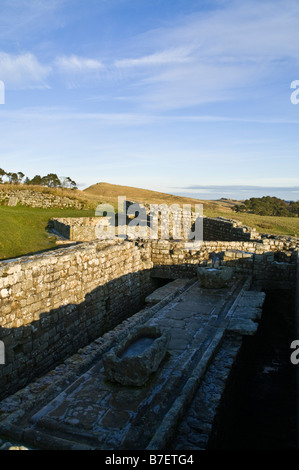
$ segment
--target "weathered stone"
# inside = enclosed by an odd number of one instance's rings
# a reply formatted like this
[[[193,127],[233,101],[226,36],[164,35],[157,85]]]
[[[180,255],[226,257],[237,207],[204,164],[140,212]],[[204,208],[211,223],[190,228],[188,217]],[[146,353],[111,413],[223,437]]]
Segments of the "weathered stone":
[[[197,272],[197,277],[203,287],[208,288],[221,288],[227,286],[232,277],[233,273],[232,268],[225,266],[221,266],[217,268],[209,267],[198,267]]]
[[[103,358],[103,362],[106,374],[109,380],[117,382],[123,385],[143,386],[148,380],[151,374],[157,370],[166,353],[169,340],[169,335],[164,329],[163,333],[158,327],[151,327],[143,326],[132,333],[122,342],[106,354]]]
[[[148,296],[146,297],[145,302],[150,305],[151,305],[155,304],[159,302],[168,295],[174,292],[176,292],[185,287],[186,285],[189,281],[189,279],[177,279],[167,284],[156,290]]]
[[[63,208],[69,208],[84,209],[84,203],[80,202],[78,199],[69,197],[61,196],[46,191],[46,187],[43,192],[26,189],[15,189],[8,187],[0,190],[0,204],[6,204],[9,206],[15,206],[18,204],[22,206],[26,206],[44,208],[58,207]]]

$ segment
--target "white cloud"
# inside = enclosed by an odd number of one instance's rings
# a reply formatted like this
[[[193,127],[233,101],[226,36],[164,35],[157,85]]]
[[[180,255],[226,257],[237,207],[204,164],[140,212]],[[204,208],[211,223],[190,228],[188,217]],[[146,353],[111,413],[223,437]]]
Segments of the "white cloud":
[[[298,41],[298,23],[299,5],[296,0],[285,1],[275,0],[261,2],[254,0],[243,2],[234,1],[227,2],[227,6],[207,13],[196,13],[184,19],[173,28],[159,30],[150,32],[147,39],[159,44],[162,38],[164,44],[189,44],[197,48],[198,56],[201,60],[214,61],[216,57],[220,60],[235,61],[242,63],[247,60],[251,61],[272,60],[277,58],[288,57],[299,58]]]
[[[0,79],[4,82],[6,89],[16,89],[39,88],[47,87],[47,79],[51,71],[51,67],[47,65],[42,65],[32,53],[28,53],[17,55],[9,54],[4,52],[0,52]]]
[[[59,74],[67,88],[72,89],[93,86],[103,77],[103,72],[106,71],[105,67],[102,62],[94,58],[82,57],[73,54],[69,56],[61,56],[56,58],[53,64],[54,71]]]
[[[80,56],[74,55],[68,56],[59,57],[55,60],[55,64],[60,71],[67,73],[84,73],[89,72],[98,71],[104,68],[104,65],[98,60],[90,58],[78,57]]]
[[[159,117],[143,114],[135,113],[111,113],[85,112],[75,111],[71,109],[60,107],[52,107],[40,107],[26,108],[15,110],[2,110],[0,116],[0,121],[26,122],[39,123],[47,123],[68,122],[73,124],[77,121],[83,123],[88,121],[92,124],[100,124],[106,127],[110,126],[114,127],[118,126],[122,126],[126,127],[131,126],[139,126],[151,124],[157,121]]]
[[[43,122],[53,122],[66,121],[73,122],[78,121],[83,123],[87,121],[100,124],[106,127],[118,127],[158,125],[181,123],[183,124],[188,123],[192,124],[197,123],[229,123],[268,124],[273,125],[288,124],[298,126],[299,119],[289,119],[277,117],[263,118],[248,118],[228,116],[206,115],[201,115],[197,114],[191,115],[181,115],[173,116],[151,113],[109,112],[87,112],[75,110],[67,107],[51,106],[46,107],[38,106],[39,107],[25,108],[14,110],[1,109],[0,120],[10,121]],[[244,139],[234,138],[234,144],[239,145],[262,144],[272,142],[273,139],[262,138]],[[240,160],[240,154],[236,157]],[[227,154],[226,159],[230,158]]]
[[[173,64],[178,64],[187,63],[193,60],[190,56],[191,49],[184,47],[179,47],[177,48],[164,50],[153,54],[146,55],[142,57],[130,59],[123,59],[115,61],[115,65],[118,67],[133,67],[162,65]]]

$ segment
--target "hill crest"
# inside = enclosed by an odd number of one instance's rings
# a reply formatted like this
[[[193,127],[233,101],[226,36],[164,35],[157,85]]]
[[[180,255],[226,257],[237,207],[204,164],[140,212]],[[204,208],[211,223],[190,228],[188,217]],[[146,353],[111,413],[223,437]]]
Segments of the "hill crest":
[[[116,205],[118,196],[124,196],[129,201],[144,203],[163,203],[171,205],[172,204],[192,204],[190,205],[199,204],[203,204],[204,208],[211,209],[220,209],[231,212],[231,207],[237,203],[228,200],[224,201],[217,201],[203,200],[170,194],[147,189],[138,188],[129,186],[117,185],[103,182],[99,182],[83,190],[83,193],[94,199],[99,198],[106,202],[110,202]]]

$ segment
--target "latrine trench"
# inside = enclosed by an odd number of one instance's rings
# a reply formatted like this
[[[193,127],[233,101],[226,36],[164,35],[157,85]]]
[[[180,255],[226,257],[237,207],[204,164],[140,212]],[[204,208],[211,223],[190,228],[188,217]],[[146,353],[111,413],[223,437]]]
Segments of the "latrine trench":
[[[237,357],[220,406],[213,435],[209,444],[209,449],[246,450],[297,450],[297,388],[296,379],[297,373],[296,366],[291,361],[291,343],[296,336],[295,296],[291,289],[276,290],[268,289],[260,324],[256,335],[245,339]]]
[[[19,433],[27,445],[40,448],[113,449],[164,449],[173,444],[176,437],[178,422],[186,415],[194,397],[201,389],[201,385],[222,348],[226,345],[227,334],[237,338],[254,333],[265,294],[250,290],[250,276],[232,276],[229,283],[224,288],[204,288],[196,278],[178,279],[147,296],[148,307],[138,312],[82,350],[65,363],[63,377],[59,376],[59,368],[34,383],[36,400],[32,400],[31,385],[8,399],[10,412],[6,418],[5,399],[1,403],[0,433],[4,431],[7,437],[16,438]],[[115,384],[106,373],[104,358],[117,345],[125,344],[129,335],[140,329],[150,331],[158,329],[167,334],[167,354],[163,353],[158,364],[147,381],[132,388],[128,383]],[[23,396],[25,413],[20,414],[18,407],[20,396]],[[251,307],[244,318],[244,306],[249,303]],[[213,405],[209,403],[208,409],[214,414]],[[209,424],[213,427],[213,415]],[[207,444],[202,441],[202,448]]]
[[[0,365],[1,416],[0,421],[4,425],[9,417],[15,416],[17,425],[22,426],[15,415],[19,407],[14,400],[15,392],[31,397],[30,387],[37,387],[41,384],[42,389],[54,397],[59,383],[64,388],[72,382],[73,370],[78,370],[79,375],[91,366],[104,346],[116,339],[120,331],[125,335],[131,321],[138,318],[140,322],[147,311],[156,311],[158,304],[173,295],[180,296],[185,290],[184,284],[190,286],[196,281],[197,267],[208,266],[214,253],[221,254],[221,265],[230,267],[234,273],[234,279],[250,278],[254,286],[253,291],[258,292],[283,291],[295,292],[297,269],[297,250],[293,240],[273,238],[262,241],[205,241],[200,250],[187,250],[183,242],[171,240],[145,241],[117,241],[105,242],[93,241],[43,254],[35,255],[0,263],[1,320],[0,337],[5,349],[5,364]],[[171,350],[183,353],[187,363],[199,355],[203,344],[207,345],[208,335],[203,342],[201,334],[204,322],[199,325],[197,317],[193,318],[194,306],[198,304],[190,295],[188,311],[178,312],[179,300],[167,313],[175,315],[170,321],[174,329]],[[213,343],[211,339],[212,367],[220,360],[232,361],[240,341],[235,338],[236,328],[242,332],[244,322],[223,329],[226,334],[219,336],[220,344],[228,348],[225,359],[214,356]],[[99,412],[106,426],[114,422],[115,411],[104,405]],[[196,327],[194,337],[198,342],[193,352],[184,342],[188,336],[188,324],[191,329]],[[218,318],[214,311],[209,317],[208,310],[199,313],[212,331]],[[125,449],[133,445],[129,431],[121,440]],[[196,437],[193,447],[206,447],[207,442]],[[170,374],[168,379],[169,391],[178,376]],[[218,289],[211,298],[211,302],[220,300]],[[133,410],[127,408],[122,416],[132,415]],[[114,397],[112,402],[119,405],[121,399]],[[165,405],[154,401],[157,410]],[[184,378],[193,375],[185,369]],[[227,376],[218,379],[226,384]],[[51,419],[58,420],[54,410]],[[94,442],[85,445],[97,446]],[[206,378],[212,369],[208,368]],[[176,286],[172,292],[170,285]],[[202,435],[208,435],[203,429]],[[178,416],[179,423],[183,416]],[[177,448],[182,444],[176,442]]]

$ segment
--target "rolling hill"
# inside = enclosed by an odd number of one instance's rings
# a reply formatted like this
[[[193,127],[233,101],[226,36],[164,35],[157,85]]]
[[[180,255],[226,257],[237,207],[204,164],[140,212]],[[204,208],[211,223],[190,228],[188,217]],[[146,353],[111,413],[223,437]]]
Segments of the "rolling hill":
[[[117,185],[101,182],[88,187],[81,192],[91,201],[97,201],[110,203],[115,206],[117,206],[118,196],[125,196],[128,201],[153,204],[160,204],[164,203],[168,205],[175,204],[190,204],[194,206],[196,204],[203,204],[204,210],[212,210],[224,212],[232,212],[232,208],[238,201],[223,200],[215,201],[203,200],[173,195],[165,193],[144,189],[133,187]]]

